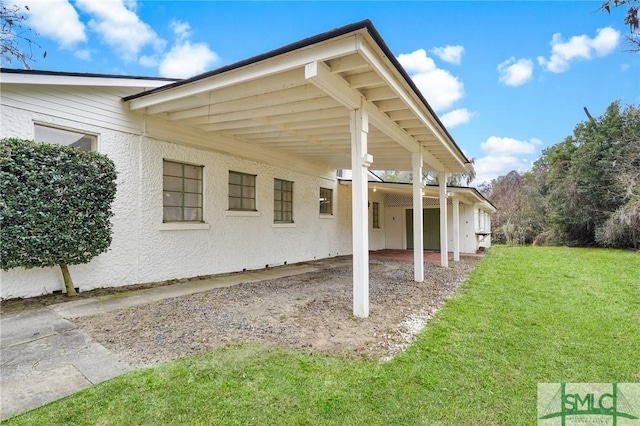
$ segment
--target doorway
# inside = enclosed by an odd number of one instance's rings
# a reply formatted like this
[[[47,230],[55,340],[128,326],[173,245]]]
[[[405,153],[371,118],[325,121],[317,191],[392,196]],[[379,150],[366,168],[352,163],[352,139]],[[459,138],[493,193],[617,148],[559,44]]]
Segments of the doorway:
[[[423,242],[425,250],[440,250],[440,208],[432,208],[430,209],[423,209]],[[414,249],[413,236],[413,209],[406,209],[406,225],[407,249]]]

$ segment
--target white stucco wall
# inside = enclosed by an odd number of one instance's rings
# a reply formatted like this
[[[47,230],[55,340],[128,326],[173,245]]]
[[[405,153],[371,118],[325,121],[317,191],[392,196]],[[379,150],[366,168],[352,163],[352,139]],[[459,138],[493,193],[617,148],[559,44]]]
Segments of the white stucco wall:
[[[385,233],[386,224],[385,220],[386,216],[384,202],[384,195],[380,192],[375,192],[369,188],[368,196],[369,200],[368,214],[369,242],[369,250],[380,250],[386,248],[386,231]],[[373,228],[373,203],[375,202],[379,203],[379,228]]]
[[[291,171],[285,168],[215,152],[197,149],[132,134],[3,105],[0,137],[33,138],[33,121],[96,134],[98,138],[98,151],[109,156],[116,163],[118,191],[113,206],[113,241],[109,251],[95,258],[87,265],[71,265],[70,269],[75,285],[81,291],[95,288],[153,282],[271,266],[351,253],[351,207],[350,192],[339,188],[335,179]],[[207,225],[189,229],[181,229],[162,223],[162,159],[191,163],[204,166],[204,219]],[[28,270],[17,268],[0,272],[0,298],[31,297],[63,289],[63,280],[59,268],[36,268]],[[257,213],[249,215],[227,212],[228,170],[257,174]],[[273,178],[294,181],[294,224],[278,225],[273,223]],[[318,212],[318,198],[320,186],[334,189],[334,215],[322,217]],[[328,169],[325,176],[330,176],[333,171]]]
[[[386,248],[391,249],[406,249],[406,214],[405,212],[408,207],[385,207],[385,230]]]
[[[411,210],[413,206],[396,206],[394,207],[386,207],[385,212],[385,236],[386,248],[391,249],[407,249],[406,228],[406,210]],[[478,243],[475,232],[478,214],[478,207],[461,203],[460,206],[460,253],[475,253],[478,248]],[[447,222],[448,250],[453,251],[453,210],[450,204],[447,210]],[[425,208],[438,208],[433,206],[425,206]]]

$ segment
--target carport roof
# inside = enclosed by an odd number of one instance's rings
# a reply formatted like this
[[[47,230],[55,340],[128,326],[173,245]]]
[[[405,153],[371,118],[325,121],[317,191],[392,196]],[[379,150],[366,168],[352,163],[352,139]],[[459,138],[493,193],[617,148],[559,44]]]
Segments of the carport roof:
[[[447,191],[462,201],[467,204],[478,204],[483,206],[485,210],[495,213],[498,209],[485,196],[474,187],[454,186],[447,186]],[[400,194],[408,196],[412,195],[412,183],[400,182],[368,181],[368,189],[379,190],[383,193],[396,194]],[[428,198],[439,198],[439,185],[430,184],[422,186],[423,197]],[[340,183],[348,185],[352,184],[351,179],[340,179]]]
[[[467,172],[472,166],[407,73],[402,67],[371,22],[364,20],[317,35],[260,55],[190,78],[124,98],[131,110],[143,111],[148,117],[156,118],[178,128],[182,126],[202,133],[204,137],[232,142],[239,141],[335,168],[350,168],[351,162],[350,110],[362,108],[368,112],[370,127],[368,138],[368,153],[373,155],[372,169],[411,170],[411,153],[422,152],[426,168],[437,171],[454,172]]]

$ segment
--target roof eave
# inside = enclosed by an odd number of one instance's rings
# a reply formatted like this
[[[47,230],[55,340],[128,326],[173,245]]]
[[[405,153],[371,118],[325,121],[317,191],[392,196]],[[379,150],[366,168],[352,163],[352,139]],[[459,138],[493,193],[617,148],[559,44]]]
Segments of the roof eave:
[[[166,78],[135,76],[104,74],[49,71],[39,70],[28,70],[0,68],[0,72],[2,76],[1,81],[4,84],[58,85],[73,86],[79,86],[88,85],[106,87],[135,87],[142,88],[166,86],[170,82],[175,82],[178,80]]]

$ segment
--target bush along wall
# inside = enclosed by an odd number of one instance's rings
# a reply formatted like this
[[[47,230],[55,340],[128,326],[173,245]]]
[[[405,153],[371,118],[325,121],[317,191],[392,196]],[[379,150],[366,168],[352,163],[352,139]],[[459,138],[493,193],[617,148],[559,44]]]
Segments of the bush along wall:
[[[67,266],[87,263],[94,257],[107,251],[112,241],[111,207],[116,191],[116,173],[114,163],[105,155],[72,147],[40,143],[13,138],[0,140],[0,267],[4,270],[20,267],[27,268],[60,266],[68,296],[76,294]]]

